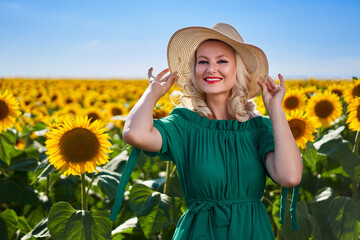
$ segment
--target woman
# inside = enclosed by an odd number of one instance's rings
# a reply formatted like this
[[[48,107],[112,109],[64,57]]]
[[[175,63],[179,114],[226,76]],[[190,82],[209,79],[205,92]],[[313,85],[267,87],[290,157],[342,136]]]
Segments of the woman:
[[[282,102],[285,94],[284,78],[279,73],[280,87],[268,75],[268,64],[265,54],[257,47],[244,43],[237,31],[228,24],[219,23],[211,28],[195,27],[180,29],[171,37],[168,47],[168,62],[172,73],[164,77],[169,70],[165,69],[154,78],[150,68],[149,73],[150,85],[131,111],[124,126],[123,137],[126,142],[139,149],[158,154],[164,160],[170,160],[175,162],[184,196],[189,208],[179,220],[173,239],[275,239],[265,207],[260,200],[264,191],[266,174],[285,188],[298,186],[301,180],[303,166],[300,153],[287,122],[282,106]],[[156,103],[170,88],[175,81],[185,90],[182,99],[183,108],[175,108],[168,117],[159,120],[153,120],[153,109]],[[270,118],[256,116],[253,102],[248,100],[261,93]],[[121,198],[129,176],[135,164],[136,156],[131,156],[121,179],[117,198]],[[116,218],[119,207],[119,203],[112,211],[112,219]],[[297,229],[296,214],[292,211],[293,227]],[[287,191],[283,191],[285,201]]]

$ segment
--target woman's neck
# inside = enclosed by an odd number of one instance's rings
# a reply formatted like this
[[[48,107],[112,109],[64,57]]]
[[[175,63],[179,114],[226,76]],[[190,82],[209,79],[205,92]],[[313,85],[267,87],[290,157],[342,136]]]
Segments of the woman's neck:
[[[210,96],[212,97],[207,96],[206,98],[206,102],[213,115],[214,119],[221,120],[225,119],[226,120],[235,119],[228,111],[227,103],[228,97],[226,96]]]

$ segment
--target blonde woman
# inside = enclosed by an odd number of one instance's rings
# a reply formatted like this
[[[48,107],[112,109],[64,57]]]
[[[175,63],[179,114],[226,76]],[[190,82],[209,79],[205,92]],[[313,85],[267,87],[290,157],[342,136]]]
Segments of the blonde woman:
[[[149,87],[131,111],[124,126],[123,137],[126,142],[138,149],[157,154],[164,160],[175,161],[181,185],[188,209],[180,219],[172,239],[275,239],[266,210],[261,200],[264,191],[266,175],[284,187],[284,198],[288,187],[296,187],[292,207],[296,209],[296,201],[303,168],[301,155],[289,127],[281,104],[285,94],[284,78],[279,74],[280,86],[268,76],[268,64],[266,56],[260,48],[245,43],[237,31],[228,24],[219,23],[211,28],[195,27],[180,29],[170,39],[168,47],[168,62],[171,73],[166,76],[167,68],[154,77],[150,68],[149,73]],[[160,97],[167,93],[174,82],[183,88],[182,107],[175,108],[168,117],[158,120],[153,120],[153,108]],[[116,219],[126,184],[136,161],[136,156],[132,155],[127,164],[127,169],[123,174],[117,194],[117,199],[112,212],[112,220]],[[269,114],[269,118],[256,115],[254,103],[250,99],[262,92],[265,107]],[[292,210],[293,228],[297,229],[296,214]]]

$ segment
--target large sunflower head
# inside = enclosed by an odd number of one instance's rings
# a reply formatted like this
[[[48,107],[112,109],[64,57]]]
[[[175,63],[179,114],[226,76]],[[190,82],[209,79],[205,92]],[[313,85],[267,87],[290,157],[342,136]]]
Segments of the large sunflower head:
[[[360,131],[360,98],[356,98],[348,105],[347,110],[348,117],[346,123],[350,124],[349,125],[349,129],[353,131]]]
[[[300,110],[304,108],[306,100],[306,97],[305,97],[303,92],[299,90],[288,90],[285,95],[283,102],[283,108],[286,114],[289,114],[291,111],[296,110]]]
[[[318,91],[315,96],[312,96],[308,101],[308,103],[309,115],[314,117],[320,122],[322,127],[326,127],[330,126],[333,121],[341,116],[342,112],[342,105],[340,99],[335,93],[331,93],[330,91],[326,91],[322,92]]]
[[[105,134],[106,128],[99,128],[99,121],[97,120],[91,123],[87,116],[83,117],[76,117],[76,119],[67,119],[61,124],[52,129],[46,134],[47,138],[46,144],[47,150],[46,154],[48,155],[50,163],[55,166],[55,168],[61,171],[65,176],[71,175],[79,175],[87,172],[91,173],[96,171],[96,165],[101,165],[107,162],[109,158],[107,154],[111,152],[110,148],[112,147],[111,143],[108,141],[109,137],[108,134]]]
[[[317,132],[317,128],[320,126],[318,122],[313,117],[309,117],[303,110],[294,110],[296,111],[291,111],[289,115],[287,115],[287,120],[293,135],[299,148],[303,148],[304,149],[306,148],[306,144],[309,140],[313,142],[315,138],[313,134],[313,133]]]
[[[19,110],[19,102],[15,99],[11,93],[6,90],[4,91],[6,92],[0,93],[0,131],[7,130],[5,129],[10,128],[14,126],[16,120],[19,116],[21,113]]]
[[[349,104],[351,103],[353,99],[360,97],[360,79],[357,79],[352,82],[347,85],[349,85],[344,92],[344,100]]]

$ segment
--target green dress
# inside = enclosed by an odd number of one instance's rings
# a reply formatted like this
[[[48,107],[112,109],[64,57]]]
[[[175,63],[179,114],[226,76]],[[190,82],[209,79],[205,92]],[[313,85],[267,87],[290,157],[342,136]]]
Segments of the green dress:
[[[211,120],[201,116],[197,113],[184,108],[175,108],[168,117],[158,120],[154,120],[154,125],[159,131],[162,137],[162,150],[156,153],[145,152],[151,156],[158,155],[165,161],[175,161],[182,190],[188,209],[179,220],[174,234],[173,239],[202,239],[211,240],[219,239],[238,240],[275,239],[265,206],[261,201],[264,191],[267,173],[265,165],[265,156],[267,152],[274,150],[274,140],[271,122],[269,118],[259,116],[244,122],[239,122],[235,120]],[[116,201],[112,213],[112,220],[116,219],[119,205]],[[126,181],[125,187],[135,163],[127,171],[124,181],[120,180],[120,184]],[[122,199],[123,191],[118,189],[119,198]],[[129,158],[137,158],[136,152]]]

